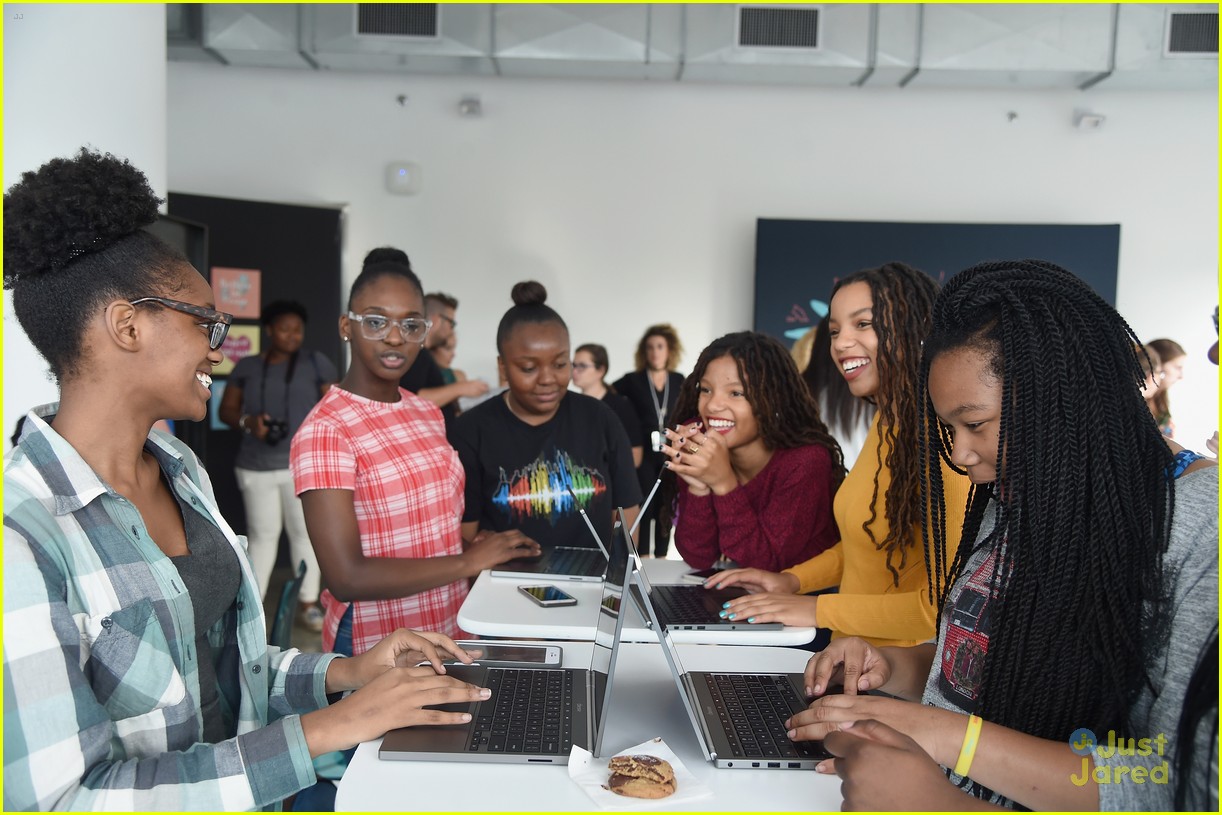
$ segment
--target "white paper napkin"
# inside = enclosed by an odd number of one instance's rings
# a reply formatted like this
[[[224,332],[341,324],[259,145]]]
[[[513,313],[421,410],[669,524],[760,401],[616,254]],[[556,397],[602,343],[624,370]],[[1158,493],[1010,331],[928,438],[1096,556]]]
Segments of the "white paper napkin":
[[[654,809],[712,797],[712,791],[694,777],[661,738],[656,738],[622,751],[616,755],[648,754],[669,762],[674,770],[676,782],[676,790],[672,795],[658,799],[642,799],[618,795],[604,788],[611,774],[608,766],[609,758],[595,759],[589,751],[575,745],[572,749],[568,769],[570,778],[580,786],[595,803],[604,809],[617,810]]]

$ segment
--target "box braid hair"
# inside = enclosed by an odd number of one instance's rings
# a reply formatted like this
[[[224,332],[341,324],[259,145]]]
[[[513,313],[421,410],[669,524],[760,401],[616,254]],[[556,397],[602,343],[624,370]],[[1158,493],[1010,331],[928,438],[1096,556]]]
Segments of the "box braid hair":
[[[805,385],[790,354],[779,341],[762,333],[745,331],[725,335],[714,341],[702,351],[693,371],[685,380],[680,390],[674,415],[680,422],[688,422],[698,417],[699,383],[711,362],[726,356],[734,359],[745,395],[755,417],[761,437],[770,450],[791,449],[811,445],[825,447],[831,456],[833,476],[833,491],[838,488],[845,475],[842,452],[837,441],[829,433],[820,415],[816,404]],[[665,478],[661,497],[664,509],[671,510],[678,488],[678,479],[672,474]]]
[[[953,439],[939,420],[927,395],[930,365],[941,353],[967,348],[984,354],[1002,386],[998,457],[999,481],[991,487],[972,486],[959,549],[943,585],[937,569],[930,579],[939,596],[939,631],[948,593],[975,548],[993,546],[998,552],[989,646],[975,712],[990,721],[1041,737],[1064,741],[1078,727],[1126,735],[1128,710],[1147,677],[1143,662],[1147,644],[1165,633],[1165,614],[1143,622],[1143,604],[1160,599],[1162,555],[1168,546],[1173,505],[1172,456],[1139,392],[1144,376],[1134,345],[1135,333],[1117,312],[1074,275],[1047,262],[1026,260],[980,264],[955,276],[938,297],[921,365],[923,502],[930,504],[932,522],[925,530],[928,563],[942,564],[947,554],[940,458],[949,463]],[[974,547],[991,499],[996,501],[993,532]]]
[[[880,384],[875,400],[878,410],[879,441],[876,453],[880,464],[874,475],[874,489],[870,504],[870,516],[862,527],[876,547],[887,552],[887,565],[895,585],[899,586],[899,573],[906,567],[909,551],[920,547],[919,532],[925,520],[924,503],[920,500],[921,456],[915,440],[919,438],[918,367],[922,342],[929,329],[931,313],[939,285],[925,273],[899,262],[891,262],[879,267],[860,271],[839,280],[832,290],[832,299],[843,286],[865,282],[871,290],[873,327],[878,339],[875,363]],[[878,540],[872,528],[878,516],[879,491],[878,479],[884,466],[891,472],[891,483],[882,502],[889,529],[882,541]],[[889,449],[884,461],[883,448]]]

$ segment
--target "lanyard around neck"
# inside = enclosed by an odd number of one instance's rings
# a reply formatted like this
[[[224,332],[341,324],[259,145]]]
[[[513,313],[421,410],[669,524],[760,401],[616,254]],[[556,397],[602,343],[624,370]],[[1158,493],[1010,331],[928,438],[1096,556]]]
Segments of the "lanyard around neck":
[[[646,377],[648,388],[654,407],[657,417],[657,424],[659,431],[665,427],[665,419],[668,409],[670,380],[668,372],[660,404],[658,397],[656,388],[648,371],[646,371]]]

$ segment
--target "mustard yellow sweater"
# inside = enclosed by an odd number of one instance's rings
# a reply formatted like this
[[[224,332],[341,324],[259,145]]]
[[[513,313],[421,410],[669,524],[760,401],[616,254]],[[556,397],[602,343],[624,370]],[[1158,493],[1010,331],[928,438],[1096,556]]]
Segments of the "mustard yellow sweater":
[[[783,571],[799,577],[801,593],[839,585],[839,593],[818,596],[816,616],[819,626],[832,629],[833,637],[860,636],[878,646],[910,646],[935,638],[936,599],[930,603],[920,525],[914,529],[915,548],[909,550],[897,587],[886,565],[886,550],[879,550],[862,527],[870,518],[870,503],[874,490],[874,476],[879,467],[879,430],[876,416],[858,459],[839,489],[832,505],[842,540],[818,556]],[[970,481],[943,465],[948,562],[953,559],[960,537]],[[890,530],[885,512],[885,497],[892,476],[885,466],[878,473],[877,515],[871,527],[876,540],[882,541]],[[881,459],[885,461],[889,449],[884,446]]]

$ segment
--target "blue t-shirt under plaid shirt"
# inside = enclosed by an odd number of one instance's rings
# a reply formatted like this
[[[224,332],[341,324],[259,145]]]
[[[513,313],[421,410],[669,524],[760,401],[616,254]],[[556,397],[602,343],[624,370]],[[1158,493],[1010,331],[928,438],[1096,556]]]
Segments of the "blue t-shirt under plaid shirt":
[[[154,431],[145,443],[183,503],[222,531],[241,563],[242,578],[236,601],[206,635],[212,654],[196,654],[193,607],[175,566],[149,536],[137,508],[103,482],[74,449],[40,417],[54,414],[54,404],[30,413],[19,445],[6,457],[4,481],[4,809],[240,810],[269,807],[316,780],[298,715],[326,705],[325,674],[333,655],[280,651],[267,645],[264,613],[243,545],[217,511],[209,479],[192,452],[175,439]],[[197,659],[210,659],[218,668],[220,700],[229,739],[203,745]]]

